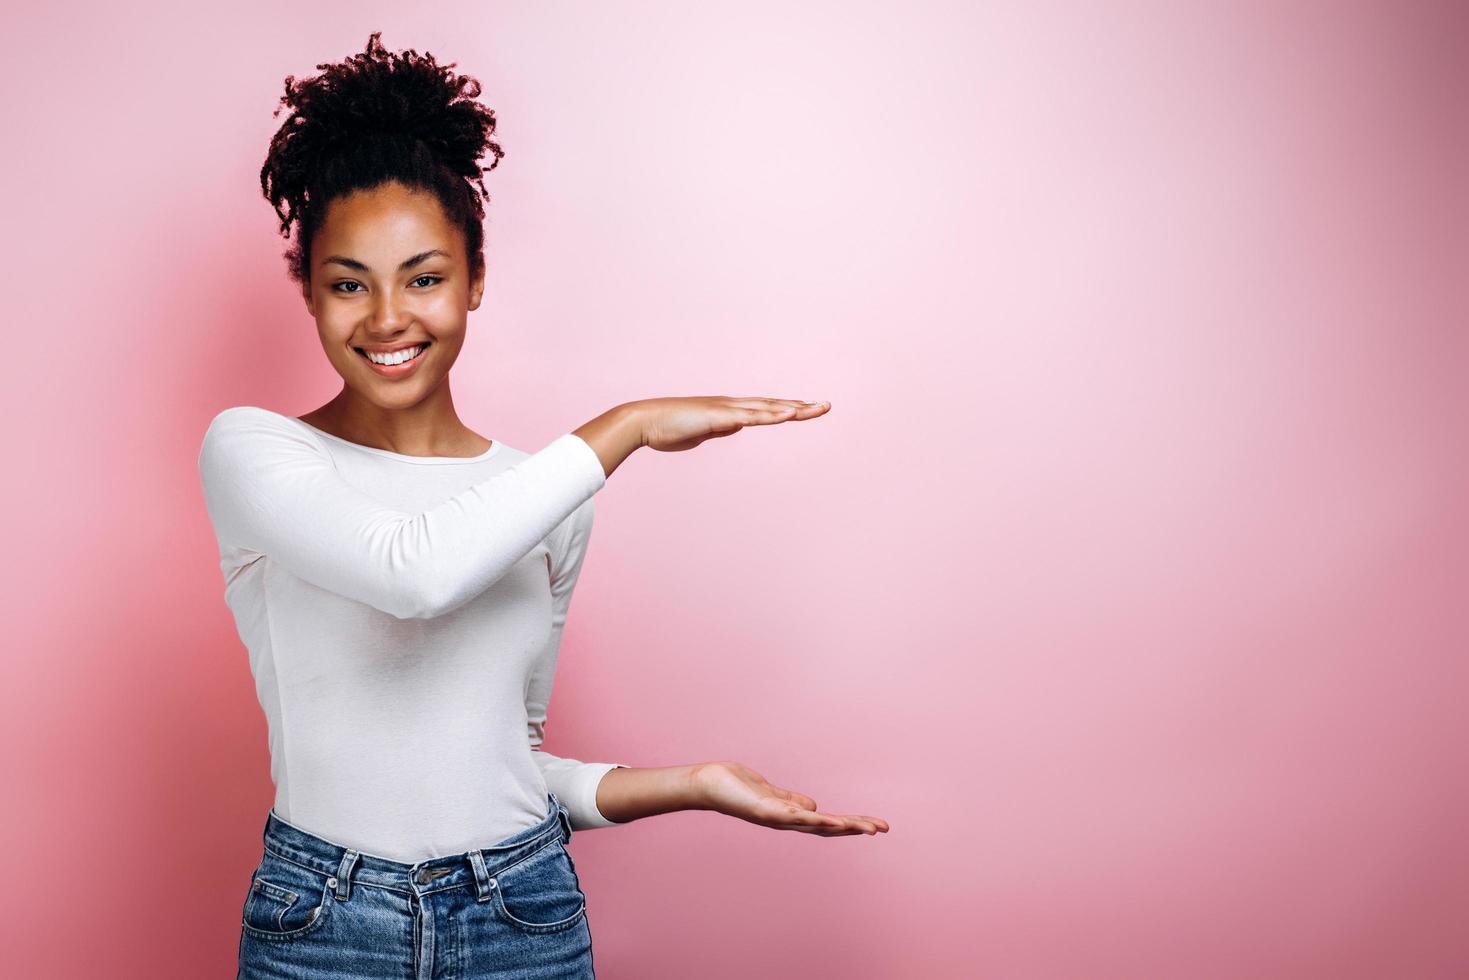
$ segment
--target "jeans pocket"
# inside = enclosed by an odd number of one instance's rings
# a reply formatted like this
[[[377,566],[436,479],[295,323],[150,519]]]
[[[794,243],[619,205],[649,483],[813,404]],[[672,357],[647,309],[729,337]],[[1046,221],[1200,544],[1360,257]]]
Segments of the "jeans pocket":
[[[334,901],[327,883],[329,876],[294,863],[268,851],[252,876],[250,888],[242,913],[242,928],[253,937],[274,940],[291,940],[303,937],[322,927],[330,914]]]
[[[510,926],[523,932],[538,934],[557,932],[574,927],[585,917],[587,896],[581,890],[564,843],[558,838],[495,876],[492,903],[495,913]]]

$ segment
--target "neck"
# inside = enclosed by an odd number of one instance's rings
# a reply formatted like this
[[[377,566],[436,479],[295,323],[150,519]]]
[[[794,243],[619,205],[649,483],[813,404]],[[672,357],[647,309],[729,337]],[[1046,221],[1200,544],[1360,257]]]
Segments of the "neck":
[[[353,442],[410,456],[442,456],[475,455],[488,449],[488,442],[468,429],[457,416],[447,377],[436,389],[417,403],[400,407],[375,403],[347,386],[329,402],[302,418],[334,434]]]

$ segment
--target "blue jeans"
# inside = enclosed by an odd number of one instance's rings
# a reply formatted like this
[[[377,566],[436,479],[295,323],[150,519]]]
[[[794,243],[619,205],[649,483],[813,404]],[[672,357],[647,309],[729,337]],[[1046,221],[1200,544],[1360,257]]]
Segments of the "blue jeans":
[[[280,819],[271,809],[264,829],[264,856],[252,875],[243,910],[238,979],[355,980],[380,977],[402,980],[540,980],[544,978],[594,978],[585,896],[566,845],[571,836],[570,814],[554,794],[548,794],[548,816],[540,823],[487,847],[411,865],[359,852],[317,837]]]

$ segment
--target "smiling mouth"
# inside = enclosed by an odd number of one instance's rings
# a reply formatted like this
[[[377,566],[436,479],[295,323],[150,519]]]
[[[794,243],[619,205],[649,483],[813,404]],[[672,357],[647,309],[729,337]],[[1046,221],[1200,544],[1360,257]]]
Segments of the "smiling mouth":
[[[352,348],[370,364],[380,368],[401,366],[420,359],[426,352],[432,342],[421,342],[403,350],[410,350],[416,347],[419,351],[415,356],[406,360],[401,360],[396,363],[385,363],[373,360],[364,348],[356,347]]]

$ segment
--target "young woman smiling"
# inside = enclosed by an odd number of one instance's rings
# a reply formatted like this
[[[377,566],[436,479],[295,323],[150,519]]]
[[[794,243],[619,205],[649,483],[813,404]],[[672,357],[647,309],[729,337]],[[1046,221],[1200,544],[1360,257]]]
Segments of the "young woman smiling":
[[[211,420],[198,455],[202,488],[220,550],[226,597],[248,654],[267,723],[275,794],[243,908],[238,976],[329,978],[392,976],[593,976],[586,902],[567,845],[573,830],[607,827],[677,810],[710,810],[770,828],[830,836],[885,832],[889,825],[876,816],[822,813],[810,796],[772,784],[748,766],[725,760],[643,768],[553,756],[541,746],[561,634],[593,524],[593,496],[635,450],[683,451],[751,427],[818,418],[830,404],[761,397],[667,397],[620,404],[530,454],[478,434],[457,417],[448,379],[484,290],[482,175],[499,162],[492,111],[477,103],[478,82],[415,52],[387,53],[373,33],[365,52],[302,82],[288,77],[282,103],[293,111],[272,139],[261,188],[297,241],[285,254],[342,388],[328,403],[297,417],[249,405],[224,409]]]

